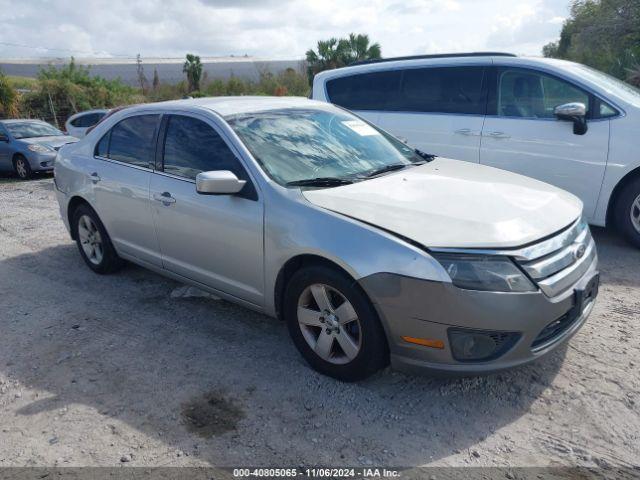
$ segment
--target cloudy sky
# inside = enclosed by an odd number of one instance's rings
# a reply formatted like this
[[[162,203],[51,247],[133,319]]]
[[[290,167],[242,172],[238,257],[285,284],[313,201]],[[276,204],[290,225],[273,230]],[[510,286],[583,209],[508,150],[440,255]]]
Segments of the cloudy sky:
[[[144,57],[182,57],[187,52],[208,56],[243,55],[286,59],[299,58],[320,39],[345,35],[350,32],[368,33],[371,39],[381,44],[384,56],[463,51],[496,50],[538,55],[544,44],[557,38],[563,21],[568,13],[568,0],[319,0],[0,0],[2,15],[0,34],[0,57],[63,57],[73,55],[77,57],[134,57],[138,52]]]

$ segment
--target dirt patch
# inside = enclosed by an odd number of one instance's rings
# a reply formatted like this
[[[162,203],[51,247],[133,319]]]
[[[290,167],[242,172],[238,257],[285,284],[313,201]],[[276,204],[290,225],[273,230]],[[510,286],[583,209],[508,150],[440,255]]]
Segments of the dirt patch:
[[[187,404],[183,405],[182,412],[183,419],[189,431],[193,432],[202,437],[207,438],[236,430],[238,422],[245,417],[244,411],[230,399],[226,398],[221,392],[210,392],[193,400]]]

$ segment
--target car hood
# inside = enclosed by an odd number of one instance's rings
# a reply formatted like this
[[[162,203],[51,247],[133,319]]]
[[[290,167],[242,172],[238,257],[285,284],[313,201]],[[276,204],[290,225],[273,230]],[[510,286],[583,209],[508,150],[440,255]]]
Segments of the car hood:
[[[57,150],[63,145],[70,143],[74,143],[80,140],[72,136],[54,136],[36,137],[19,139],[19,141],[28,144],[39,144],[47,146],[53,148]]]
[[[429,163],[365,181],[338,187],[303,191],[304,197],[313,204],[365,222],[402,236],[427,247],[476,248],[505,248],[522,246],[557,232],[576,220],[582,214],[582,203],[577,197],[550,185],[506,171],[461,161],[439,158]]]

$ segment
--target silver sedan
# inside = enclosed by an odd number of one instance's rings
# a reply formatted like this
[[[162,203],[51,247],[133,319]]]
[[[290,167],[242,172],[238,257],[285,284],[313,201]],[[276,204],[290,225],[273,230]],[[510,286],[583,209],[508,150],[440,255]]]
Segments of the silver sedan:
[[[410,148],[385,132],[338,107],[301,98],[243,97],[189,100],[136,106],[114,113],[79,142],[62,148],[55,163],[55,182],[61,215],[87,266],[100,274],[117,271],[124,259],[286,321],[294,344],[313,369],[346,381],[362,379],[390,363],[396,368],[464,374],[483,373],[522,365],[552,351],[578,331],[591,311],[598,291],[597,254],[578,198],[555,187],[501,170],[440,158]]]

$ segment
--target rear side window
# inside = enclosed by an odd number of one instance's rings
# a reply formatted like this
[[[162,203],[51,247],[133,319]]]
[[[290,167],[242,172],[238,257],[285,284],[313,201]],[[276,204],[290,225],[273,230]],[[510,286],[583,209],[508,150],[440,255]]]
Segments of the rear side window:
[[[168,121],[165,138],[163,158],[163,169],[167,173],[194,180],[197,174],[204,171],[219,170],[230,170],[240,178],[246,178],[245,173],[238,160],[222,138],[211,126],[200,120],[186,116],[172,115]]]
[[[376,72],[339,78],[328,81],[326,87],[331,102],[351,110],[387,110],[397,101],[402,71],[387,71],[385,72]]]
[[[154,157],[155,147],[155,134],[159,119],[159,115],[140,115],[124,119],[117,124],[101,139],[96,147],[96,155],[105,157],[125,163],[141,167],[149,168]]]
[[[75,127],[86,128],[94,125],[106,114],[102,113],[92,113],[83,115],[75,119],[70,124]]]
[[[95,155],[103,157],[108,157],[108,148],[109,144],[110,132],[109,132],[103,136],[96,146],[95,153]]]
[[[485,96],[483,88],[484,67],[452,67],[450,68],[433,68],[409,69],[404,71],[400,95],[401,103],[399,107],[401,111],[446,113],[457,114],[483,114],[485,109]]]
[[[469,66],[471,67],[419,68],[370,73],[335,79],[327,82],[327,92],[332,103],[354,110],[377,110],[381,111],[465,114],[484,114],[486,101],[485,89],[483,84],[485,68],[481,66]]]

